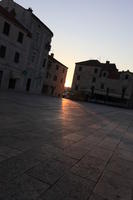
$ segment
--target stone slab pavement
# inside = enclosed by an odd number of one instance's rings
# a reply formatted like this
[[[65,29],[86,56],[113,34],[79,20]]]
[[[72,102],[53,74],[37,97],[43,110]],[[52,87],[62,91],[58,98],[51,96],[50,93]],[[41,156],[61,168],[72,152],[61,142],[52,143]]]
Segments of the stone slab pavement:
[[[61,99],[37,95],[32,95],[16,93],[8,93],[0,92],[0,200],[133,200],[133,111],[125,109],[89,103],[76,102],[65,99]]]

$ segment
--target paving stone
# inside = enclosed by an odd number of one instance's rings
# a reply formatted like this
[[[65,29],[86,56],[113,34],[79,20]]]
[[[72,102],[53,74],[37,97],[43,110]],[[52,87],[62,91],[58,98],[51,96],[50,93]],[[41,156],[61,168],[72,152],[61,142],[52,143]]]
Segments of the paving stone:
[[[44,157],[47,159],[54,159],[63,163],[71,167],[72,166],[77,162],[77,159],[71,158],[68,156],[64,154],[63,150],[59,150],[61,149],[55,147],[51,145],[45,145],[41,147],[40,146],[40,150],[43,155],[44,153]]]
[[[109,199],[96,194],[92,194],[90,198],[88,199],[91,200],[109,200]]]
[[[103,160],[104,160],[108,161],[111,157],[112,155],[112,151],[99,147],[97,147],[93,148],[91,151],[90,150],[88,154],[92,156],[94,156]]]
[[[133,135],[132,110],[128,110],[114,107],[82,102],[76,102],[65,99],[54,98],[38,95],[30,95],[10,92],[10,93],[1,92],[0,97],[0,187],[0,200],[44,200],[72,200],[77,199],[84,200],[106,200],[114,200],[118,199],[125,200],[131,200],[131,196],[133,185],[133,175],[132,171],[133,155]]]
[[[132,198],[132,193],[133,181],[131,181],[120,176],[115,173],[111,172],[107,171],[109,172],[104,173],[104,175],[100,180],[96,186],[95,190],[94,188],[94,193],[101,195],[103,197],[108,200],[119,200],[117,199],[126,200],[131,200]]]
[[[133,162],[133,153],[130,151],[124,150],[126,149],[117,148],[113,156],[114,159],[121,158],[125,160],[128,160]]]
[[[86,156],[81,159],[78,163],[79,166],[82,167],[89,169],[90,168],[95,168],[100,170],[103,171],[107,162],[105,161],[107,160],[101,160],[103,159],[93,156],[91,156],[87,154]]]
[[[109,170],[117,173],[117,174],[122,176],[128,179],[132,179],[133,181],[133,162],[129,161],[119,158],[115,159],[113,159],[109,162],[107,167],[106,170]]]
[[[106,137],[99,145],[100,147],[110,150],[114,151],[118,144],[119,144],[120,140],[121,139],[114,139],[113,137],[113,139],[109,137]]]
[[[65,139],[71,140],[77,142],[83,139],[85,137],[83,135],[79,135],[74,133],[75,134],[70,134],[63,137]]]
[[[69,140],[64,138],[60,138],[58,139],[54,139],[54,141],[51,141],[51,144],[59,148],[63,149],[67,148],[75,143],[73,140]],[[50,143],[50,142],[49,141],[49,143]]]
[[[81,143],[83,147],[87,148],[87,146],[89,150],[91,148],[89,147],[95,146],[99,144],[101,140],[103,140],[100,136],[100,138],[93,135],[91,135],[81,141],[80,143]],[[105,137],[104,135],[103,137]]]
[[[87,200],[94,186],[94,183],[92,181],[88,181],[80,177],[72,175],[73,174],[67,174],[67,175],[60,179],[55,186],[46,193],[44,193],[41,197],[41,199],[46,200],[55,200],[70,199],[68,198],[75,200]]]
[[[10,148],[6,146],[0,146],[0,155],[2,155],[8,158],[13,157],[11,156],[15,156],[21,153],[22,153],[22,152],[15,149]]]
[[[38,159],[31,157],[31,155],[27,153],[23,153],[25,154],[22,154],[18,156],[5,160],[2,162],[0,162],[0,181],[3,182],[7,182],[15,178],[38,163],[39,163]]]
[[[65,165],[62,163],[58,161],[53,160],[49,160],[44,162],[43,162],[40,164],[27,171],[26,174],[27,174],[42,181],[43,182],[47,183],[51,185],[53,184],[67,172],[69,168]]]
[[[50,186],[45,183],[43,183],[33,178],[26,175],[24,175],[8,183],[8,185],[4,185],[0,183],[1,188],[0,189],[0,199],[3,200],[7,200],[5,199],[12,200],[35,200],[45,191],[49,188],[49,187]]]
[[[88,168],[81,167],[80,165],[76,164],[73,168],[72,166],[71,172],[76,175],[86,179],[91,180],[95,182],[97,182],[97,181],[99,178],[101,174],[101,170],[97,168],[88,167]]]
[[[123,150],[131,151],[133,154],[133,144],[129,142],[130,143],[126,142],[121,142],[119,146],[120,149],[125,149]]]
[[[76,159],[80,159],[84,156],[85,156],[88,151],[89,150],[83,147],[79,148],[80,147],[69,147],[71,148],[64,149],[64,154],[65,154],[72,158]]]
[[[16,149],[18,148],[15,148],[15,144],[16,144],[20,142],[20,140],[16,139],[16,138],[10,135],[11,136],[4,136],[6,135],[2,136],[0,134],[0,145],[3,146],[9,146],[10,148],[10,145],[12,149],[12,146],[15,150]],[[7,127],[9,126],[7,125],[6,125]],[[10,128],[9,129],[10,131]]]

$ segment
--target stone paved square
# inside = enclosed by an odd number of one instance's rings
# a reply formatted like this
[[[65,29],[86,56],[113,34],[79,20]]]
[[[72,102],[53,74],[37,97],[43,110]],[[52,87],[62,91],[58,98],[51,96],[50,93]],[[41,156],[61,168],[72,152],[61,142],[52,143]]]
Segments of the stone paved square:
[[[133,200],[133,111],[125,109],[97,104],[81,102],[76,102],[66,99],[61,99],[37,95],[32,95],[9,92],[0,92],[0,200],[90,200]]]

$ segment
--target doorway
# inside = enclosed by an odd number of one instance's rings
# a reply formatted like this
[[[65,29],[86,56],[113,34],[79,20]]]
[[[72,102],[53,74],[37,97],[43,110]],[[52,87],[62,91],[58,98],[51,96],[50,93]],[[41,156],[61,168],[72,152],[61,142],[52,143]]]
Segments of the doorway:
[[[0,71],[0,88],[1,86],[2,79],[3,73],[3,71]]]
[[[31,81],[30,77],[27,81],[26,87],[26,91],[30,91]]]
[[[13,78],[9,79],[9,84],[8,88],[11,89],[15,89],[16,83],[16,79],[11,79]]]

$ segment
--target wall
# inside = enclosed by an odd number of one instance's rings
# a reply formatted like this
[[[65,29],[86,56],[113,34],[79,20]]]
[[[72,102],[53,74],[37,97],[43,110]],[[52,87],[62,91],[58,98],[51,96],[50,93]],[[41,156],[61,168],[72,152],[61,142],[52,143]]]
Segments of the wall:
[[[23,74],[23,72],[26,68],[27,67],[27,63],[29,52],[31,38],[28,37],[26,32],[19,28],[10,21],[6,19],[2,16],[0,16],[0,45],[6,46],[6,54],[5,58],[0,58],[0,71],[3,71],[3,74],[1,84],[1,89],[8,89],[9,83],[9,79],[12,78],[16,78],[17,83],[15,89],[16,90],[24,90],[25,88],[25,78]],[[8,36],[4,34],[3,33],[4,24],[6,21],[9,25],[10,23],[10,32]],[[17,41],[19,32],[22,32],[24,35],[23,43],[22,44]],[[15,63],[14,60],[15,52],[18,52],[20,55],[19,63]]]
[[[46,64],[47,62],[48,55],[50,48],[51,39],[53,35],[51,31],[33,14],[31,9],[26,9],[11,0],[2,0],[0,3],[3,7],[8,7],[9,12],[10,11],[13,9],[14,9],[16,13],[16,17],[32,34],[32,39],[30,44],[30,48],[28,57],[27,72],[28,70],[27,77],[27,81],[29,77],[30,79],[31,77],[31,83],[30,92],[40,93],[42,89],[43,84],[46,71],[45,72],[45,67],[43,67],[44,60],[46,60]]]
[[[64,91],[64,86],[66,78],[67,71],[67,67],[66,67],[57,61],[53,58],[49,56],[49,58],[47,68],[46,78],[44,82],[45,87],[46,87],[44,91],[44,93],[47,93],[49,95],[58,96],[60,97]],[[55,77],[57,77],[57,80],[54,80]]]
[[[117,69],[112,72],[117,73],[118,73],[120,77],[115,77],[109,78],[109,75],[110,71],[106,70],[107,69],[103,70],[102,67],[96,66],[88,66],[77,64],[76,63],[75,69],[72,87],[72,90],[75,92],[83,92],[87,94],[91,95],[92,91],[92,89],[90,88],[94,87],[94,93],[100,95],[106,96],[108,88],[109,88],[109,96],[116,98],[121,99],[122,95],[122,89],[125,88],[126,88],[124,96],[125,97],[123,98],[128,100],[132,98],[133,90],[133,73],[132,73],[128,71],[118,72]],[[94,83],[93,80],[94,76],[96,79],[96,81]],[[104,84],[104,88],[102,90],[101,85]],[[104,78],[103,73],[107,72],[106,73],[106,75]],[[80,76],[80,80],[77,80],[77,77]],[[80,72],[79,70],[82,66],[82,70]],[[97,73],[95,73],[95,69],[97,69]],[[128,75],[128,79],[124,78]]]

